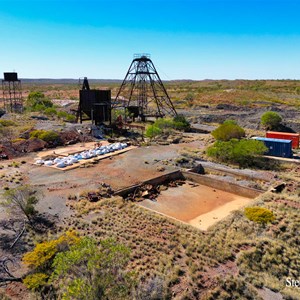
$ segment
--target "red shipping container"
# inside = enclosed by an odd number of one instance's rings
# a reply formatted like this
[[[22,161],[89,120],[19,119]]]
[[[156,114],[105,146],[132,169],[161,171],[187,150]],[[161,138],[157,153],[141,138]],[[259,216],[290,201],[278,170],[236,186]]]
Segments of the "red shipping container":
[[[269,138],[274,138],[278,139],[291,140],[292,142],[292,148],[294,149],[299,147],[299,140],[300,134],[293,133],[279,132],[275,132],[270,131],[266,132],[266,137]]]

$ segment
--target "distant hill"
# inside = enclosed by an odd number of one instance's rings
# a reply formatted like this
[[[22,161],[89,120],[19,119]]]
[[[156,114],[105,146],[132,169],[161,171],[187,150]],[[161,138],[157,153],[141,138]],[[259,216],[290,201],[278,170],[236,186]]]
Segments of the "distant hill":
[[[43,78],[20,78],[21,81],[26,84],[41,84],[45,85],[58,84],[78,84],[79,80],[80,79],[64,78],[59,79]],[[92,84],[121,84],[123,80],[119,79],[92,79],[88,78],[89,83]],[[175,80],[162,80],[163,82],[178,83],[199,82],[204,81],[204,82],[208,81],[212,81],[213,82],[215,80],[201,80],[181,79],[177,79]],[[84,79],[81,79],[81,83],[82,81]]]
[[[24,83],[44,84],[78,84],[79,80],[78,79],[64,78],[60,79],[42,78],[33,79],[25,78],[21,78],[21,81]],[[88,79],[90,83],[95,84],[116,83],[120,83],[123,81],[119,79]]]
[[[80,79],[64,78],[59,79],[43,78],[20,78],[20,80],[24,83],[45,84],[78,84],[79,80]],[[117,84],[121,84],[123,80],[119,79],[92,79],[88,78],[89,83],[94,84],[112,84],[116,83]],[[185,82],[192,82],[203,81],[201,80],[181,79],[178,79],[174,80],[161,80],[164,82],[172,82],[176,83]],[[206,81],[215,81],[213,80],[203,80]],[[82,77],[81,82],[84,81]]]

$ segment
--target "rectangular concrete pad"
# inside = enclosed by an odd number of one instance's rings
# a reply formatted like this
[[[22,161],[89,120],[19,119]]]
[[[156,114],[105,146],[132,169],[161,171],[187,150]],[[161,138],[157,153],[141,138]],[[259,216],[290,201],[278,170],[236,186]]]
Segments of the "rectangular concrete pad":
[[[207,229],[206,225],[200,222],[199,216],[207,214],[223,207],[227,208],[220,213],[219,213],[217,218],[213,215],[209,216],[207,222],[211,225],[216,222],[225,217],[233,210],[248,204],[253,199],[240,196],[204,185],[196,185],[185,183],[184,185],[173,188],[169,188],[165,191],[162,191],[158,197],[156,202],[147,199],[139,203],[141,206],[192,225],[201,229]],[[232,210],[230,205],[229,208],[224,206],[229,203],[235,203]]]

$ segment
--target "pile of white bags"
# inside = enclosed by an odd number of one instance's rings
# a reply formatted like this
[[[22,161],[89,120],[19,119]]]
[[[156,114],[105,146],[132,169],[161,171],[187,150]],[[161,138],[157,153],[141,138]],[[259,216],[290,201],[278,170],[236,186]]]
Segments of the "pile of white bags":
[[[94,157],[103,155],[112,152],[123,149],[127,147],[127,143],[113,143],[115,144],[110,144],[106,146],[102,146],[94,149],[84,151],[80,153],[78,153],[74,155],[70,155],[66,157],[60,158],[56,158],[52,160],[47,160],[45,161],[40,159],[36,160],[35,164],[40,165],[51,166],[55,166],[59,168],[63,168],[77,163],[81,160],[86,160]]]

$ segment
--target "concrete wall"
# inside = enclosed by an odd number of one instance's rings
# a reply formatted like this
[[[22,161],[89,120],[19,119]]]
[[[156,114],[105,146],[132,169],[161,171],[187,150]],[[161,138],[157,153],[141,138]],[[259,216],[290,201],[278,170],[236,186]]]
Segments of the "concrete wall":
[[[264,192],[262,191],[251,188],[241,186],[237,184],[224,181],[217,179],[207,177],[204,175],[202,175],[190,172],[182,171],[183,176],[188,180],[190,180],[197,183],[205,185],[210,187],[241,196],[251,198],[255,198],[261,194]]]
[[[113,194],[123,196],[134,191],[137,188],[144,184],[158,185],[169,181],[181,179],[183,180],[185,179],[204,185],[227,192],[241,196],[250,198],[254,198],[258,196],[264,192],[256,189],[240,186],[240,185],[212,178],[202,175],[190,172],[182,171],[175,171],[151,179],[143,182],[139,184],[128,187],[118,190]]]

